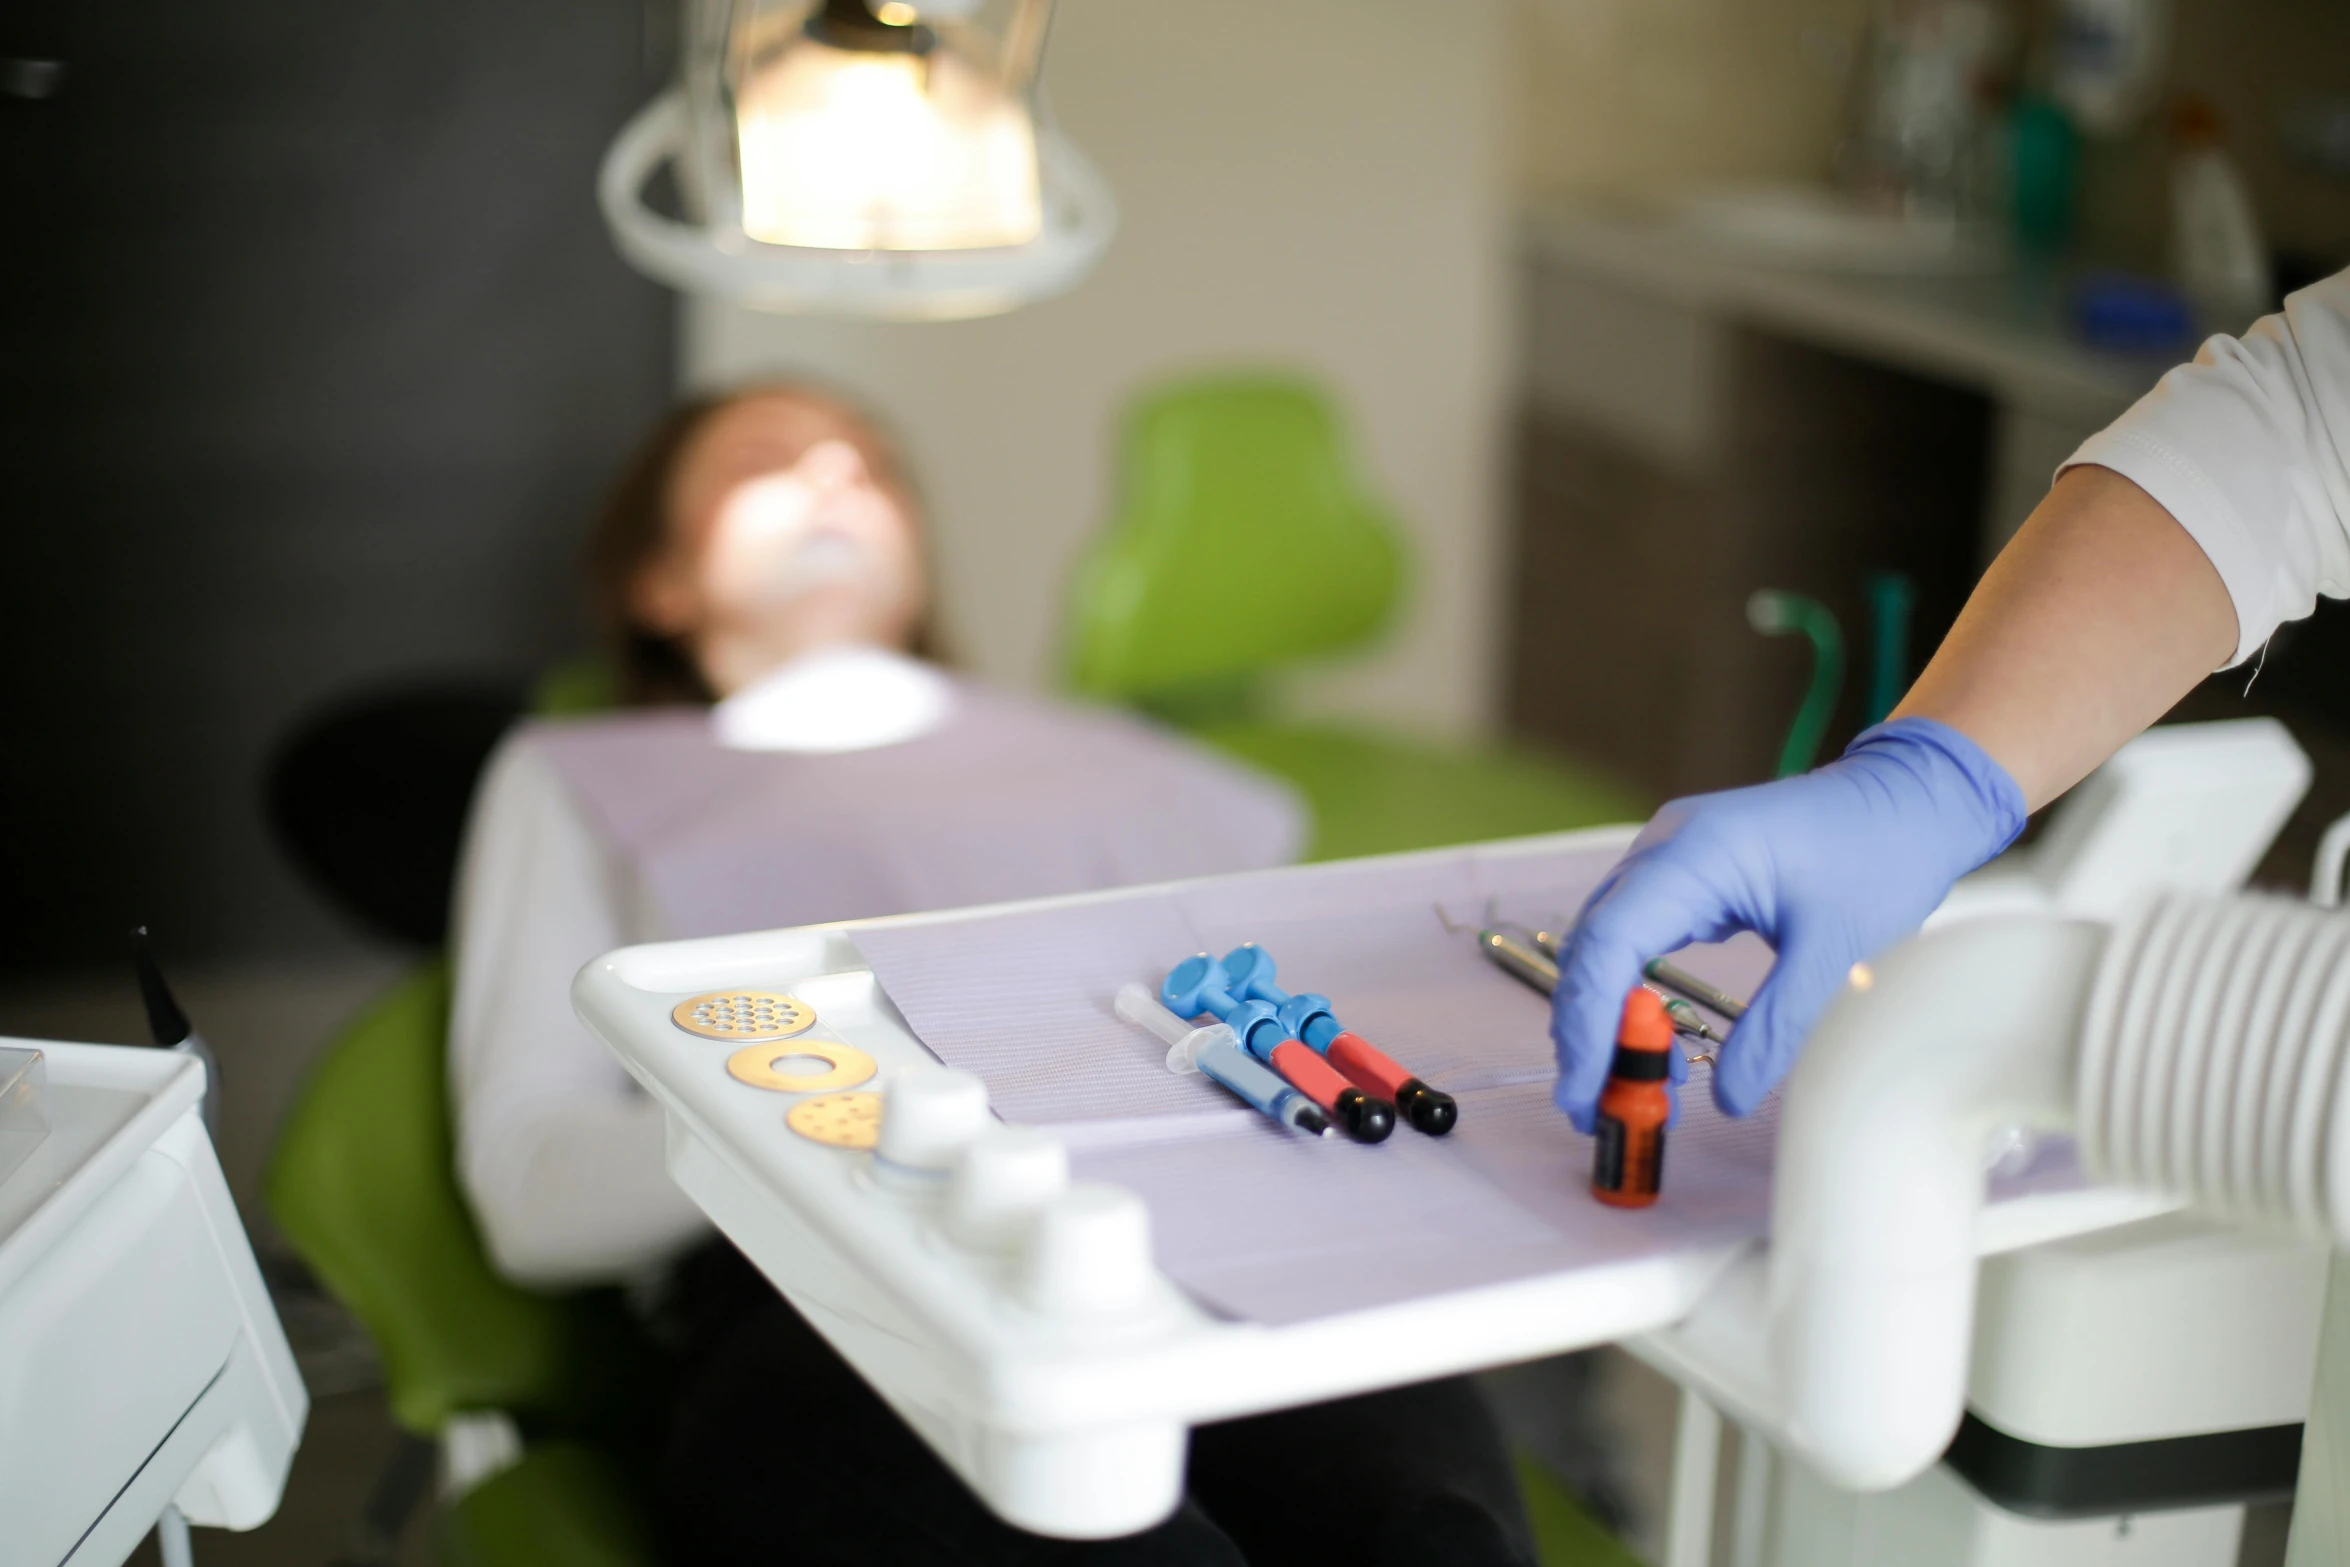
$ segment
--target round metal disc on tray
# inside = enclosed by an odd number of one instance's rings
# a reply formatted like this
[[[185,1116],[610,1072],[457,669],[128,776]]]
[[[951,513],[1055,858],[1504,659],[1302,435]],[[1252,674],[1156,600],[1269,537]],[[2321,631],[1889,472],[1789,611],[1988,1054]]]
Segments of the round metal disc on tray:
[[[881,1094],[870,1092],[850,1092],[810,1099],[794,1106],[786,1117],[786,1125],[798,1135],[827,1146],[857,1150],[870,1150],[877,1144],[881,1115]]]
[[[671,1013],[673,1023],[682,1030],[701,1037],[748,1042],[788,1038],[812,1027],[817,1019],[813,1009],[789,994],[754,992],[719,992],[692,997],[678,1003]]]
[[[878,1066],[870,1054],[835,1041],[794,1039],[788,1043],[766,1042],[735,1051],[727,1060],[727,1071],[738,1081],[763,1089],[780,1092],[815,1093],[852,1088],[874,1077]],[[777,1070],[778,1063],[804,1057],[823,1062],[827,1070],[817,1073],[797,1073]]]

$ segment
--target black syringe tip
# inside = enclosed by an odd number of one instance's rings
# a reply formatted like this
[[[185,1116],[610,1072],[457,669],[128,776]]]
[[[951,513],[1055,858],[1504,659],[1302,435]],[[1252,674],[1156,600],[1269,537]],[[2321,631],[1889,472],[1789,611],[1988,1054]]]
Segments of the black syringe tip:
[[[193,1033],[192,1026],[177,1003],[152,956],[147,926],[134,927],[130,935],[131,952],[153,1043],[164,1048],[176,1047]]]
[[[1377,1143],[1385,1140],[1392,1132],[1395,1118],[1393,1107],[1385,1101],[1371,1097],[1358,1089],[1348,1088],[1337,1097],[1335,1108],[1342,1123],[1351,1136],[1364,1143]]]
[[[1309,1105],[1298,1110],[1294,1123],[1298,1130],[1316,1136],[1326,1135],[1330,1127],[1329,1120],[1318,1107]]]
[[[1458,1118],[1457,1102],[1452,1096],[1433,1089],[1416,1077],[1403,1084],[1397,1096],[1397,1108],[1418,1131],[1431,1136],[1443,1136],[1453,1128]]]

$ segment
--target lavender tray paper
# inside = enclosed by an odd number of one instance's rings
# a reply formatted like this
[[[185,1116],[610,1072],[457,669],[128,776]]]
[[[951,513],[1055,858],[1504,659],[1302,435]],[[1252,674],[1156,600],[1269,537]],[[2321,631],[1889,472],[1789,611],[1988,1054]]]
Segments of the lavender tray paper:
[[[1552,1058],[1546,1001],[1489,964],[1460,926],[1496,918],[1555,928],[1571,918],[1629,840],[1616,831],[1287,870],[1106,894],[1054,905],[851,925],[846,931],[916,1035],[945,1062],[980,1075],[1005,1119],[1059,1129],[1081,1173],[1141,1192],[1153,1214],[1160,1268],[1201,1300],[1232,1316],[1278,1325],[1478,1285],[1749,1240],[1766,1233],[1777,1098],[1744,1122],[1719,1114],[1696,1067],[1669,1145],[1664,1198],[1644,1212],[1608,1210],[1586,1194],[1592,1147],[1549,1104]],[[1127,981],[1156,982],[1193,951],[1223,952],[1247,940],[1273,953],[1285,988],[1326,993],[1345,1023],[1462,1103],[1458,1130],[1439,1140],[1402,1128],[1382,1146],[1311,1140],[1277,1129],[1205,1079],[1167,1073],[1161,1043],[1115,1017],[1111,997]],[[1691,948],[1677,961],[1734,993],[1750,994],[1769,970],[1769,949],[1744,936],[1720,946]],[[2068,1151],[2053,1149],[1993,1196],[2081,1185]]]

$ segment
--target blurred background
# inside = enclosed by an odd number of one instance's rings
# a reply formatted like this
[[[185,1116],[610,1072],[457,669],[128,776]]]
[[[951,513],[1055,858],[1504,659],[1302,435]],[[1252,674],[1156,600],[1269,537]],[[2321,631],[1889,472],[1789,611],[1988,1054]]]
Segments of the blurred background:
[[[2326,0],[1902,3],[1868,0],[1067,0],[1051,36],[1050,102],[1117,191],[1122,226],[1099,271],[1075,291],[1002,317],[942,323],[827,322],[677,297],[620,261],[594,206],[595,170],[617,127],[675,71],[674,0],[416,0],[394,7],[30,0],[0,20],[0,1033],[110,1040],[140,1037],[122,933],[143,922],[224,1067],[223,1162],[265,1255],[259,1177],[280,1112],[321,1042],[434,935],[338,904],[288,851],[272,780],[325,714],[420,684],[475,697],[483,744],[542,674],[587,646],[580,542],[599,495],[640,433],[679,392],[773,374],[817,378],[865,401],[899,432],[928,505],[950,643],[969,670],[1014,687],[1059,686],[1072,568],[1115,510],[1118,421],[1138,393],[1190,372],[1273,368],[1319,382],[1408,543],[1409,596],[1373,651],[1295,673],[1293,706],[1452,742],[1499,739],[1571,759],[1643,802],[1770,775],[1808,698],[1814,747],[1832,753],[1912,674],[2061,460],[2211,329],[2239,329],[2291,287],[2350,263],[2350,9]],[[216,1561],[323,1560],[392,1443],[363,1350],[327,1326],[310,1343],[321,1402],[284,1517],[254,1538],[205,1542]],[[2320,764],[2305,823],[2350,809],[2350,633],[2330,610],[2189,700],[2197,716],[2277,712]],[[388,763],[385,786],[456,831],[464,789],[419,802]],[[2298,878],[2315,826],[2289,833],[2265,875]],[[1834,624],[1845,671],[1825,680],[1817,611]]]

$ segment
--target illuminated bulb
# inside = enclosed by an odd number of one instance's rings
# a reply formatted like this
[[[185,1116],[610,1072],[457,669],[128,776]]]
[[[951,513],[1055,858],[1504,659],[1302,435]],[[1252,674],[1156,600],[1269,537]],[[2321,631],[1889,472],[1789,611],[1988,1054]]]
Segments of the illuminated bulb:
[[[1855,962],[1848,972],[1848,983],[1854,991],[1866,991],[1873,986],[1873,970],[1864,962]]]
[[[749,75],[739,94],[737,121],[744,231],[753,239],[772,244],[850,250],[938,250],[1024,245],[1042,231],[1042,213],[1034,125],[1024,102],[944,46],[923,53],[844,50],[804,37]],[[913,9],[883,6],[886,22]]]
[[[919,19],[919,14],[915,7],[900,0],[888,0],[876,8],[874,14],[878,20],[887,25],[899,27],[910,26]]]

